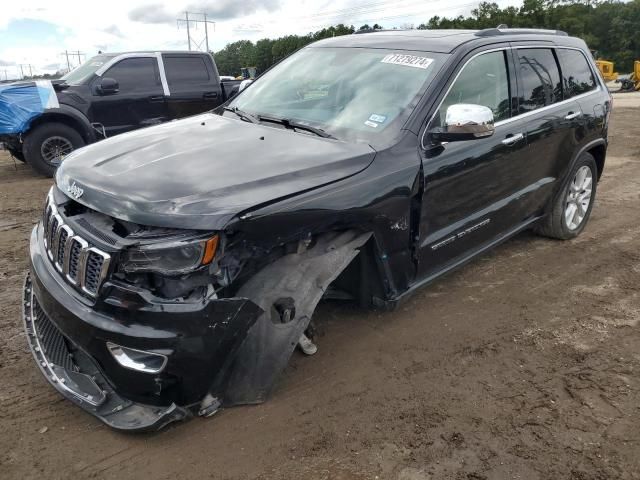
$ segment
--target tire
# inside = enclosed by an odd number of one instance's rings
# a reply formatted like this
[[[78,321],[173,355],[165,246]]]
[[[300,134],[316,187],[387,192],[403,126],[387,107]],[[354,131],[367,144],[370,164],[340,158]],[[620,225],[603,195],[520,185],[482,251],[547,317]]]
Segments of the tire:
[[[577,237],[584,229],[589,219],[596,195],[598,173],[594,157],[588,153],[583,153],[579,158],[566,178],[563,186],[558,194],[553,198],[550,212],[534,229],[536,233],[547,237],[565,240]],[[587,198],[589,203],[584,204]]]
[[[85,142],[81,135],[73,128],[61,123],[52,122],[42,124],[34,128],[26,137],[24,141],[23,151],[27,162],[38,172],[48,177],[52,177],[65,156],[72,151],[85,145]]]

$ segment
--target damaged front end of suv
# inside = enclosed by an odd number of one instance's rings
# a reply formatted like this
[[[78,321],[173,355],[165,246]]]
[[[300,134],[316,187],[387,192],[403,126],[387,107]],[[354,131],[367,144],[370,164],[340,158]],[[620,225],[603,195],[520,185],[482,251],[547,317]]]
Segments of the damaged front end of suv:
[[[260,403],[266,399],[309,324],[318,301],[329,297],[354,300],[362,305],[390,306],[415,275],[414,243],[419,234],[420,158],[415,154],[416,134],[403,128],[417,100],[421,97],[444,56],[436,53],[421,64],[434,69],[407,67],[407,58],[392,59],[393,51],[377,48],[332,48],[305,48],[276,67],[235,98],[225,109],[117,136],[73,152],[62,163],[30,242],[30,272],[24,288],[24,321],[31,349],[44,375],[59,392],[112,427],[129,431],[153,430],[193,415],[207,416],[226,406]],[[310,78],[340,79],[344,88],[339,92],[299,79],[308,94],[282,87],[278,70],[301,72]],[[394,90],[372,91],[364,70],[400,81]],[[325,120],[304,119],[305,112],[323,113]],[[298,105],[291,113],[277,110]]]
[[[143,226],[104,215],[73,200],[53,187],[47,198],[42,221],[33,230],[30,247],[32,272],[26,279],[23,303],[27,335],[37,362],[45,376],[59,392],[112,427],[132,431],[153,430],[195,414],[209,416],[223,406],[264,402],[310,321],[312,313],[331,282],[350,263],[371,235],[354,231],[314,236],[264,249],[229,244],[233,237],[221,232],[203,232]]]

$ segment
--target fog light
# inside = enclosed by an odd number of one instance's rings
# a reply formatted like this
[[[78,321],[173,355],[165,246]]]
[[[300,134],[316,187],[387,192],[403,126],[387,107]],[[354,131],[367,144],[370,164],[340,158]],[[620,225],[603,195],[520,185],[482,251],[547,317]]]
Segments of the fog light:
[[[106,345],[109,351],[120,365],[128,369],[153,374],[161,372],[164,368],[168,360],[167,356],[161,354],[138,350],[120,346],[107,341]]]

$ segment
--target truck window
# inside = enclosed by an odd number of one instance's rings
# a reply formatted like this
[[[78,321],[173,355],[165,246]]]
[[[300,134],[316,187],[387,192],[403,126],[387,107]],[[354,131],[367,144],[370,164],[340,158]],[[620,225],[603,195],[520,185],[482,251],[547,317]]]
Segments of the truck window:
[[[562,86],[558,66],[552,49],[517,49],[516,51],[521,83],[521,94],[519,112],[524,113],[555,103],[562,100]]]
[[[493,112],[495,122],[509,118],[509,108],[510,102],[508,70],[504,50],[483,54],[469,61],[463,68],[444,100],[435,119],[440,121],[439,126],[444,120],[447,108],[452,105],[461,103],[481,105],[490,108]]]
[[[200,84],[209,82],[210,78],[204,59],[200,56],[190,55],[192,56],[167,56],[163,58],[167,80],[169,86],[175,85],[194,84]]]
[[[127,58],[120,61],[108,69],[103,76],[117,80],[119,84],[119,93],[125,93],[156,91],[161,85],[160,77],[156,58],[144,57]]]
[[[590,91],[596,88],[597,85],[592,71],[583,53],[577,50],[559,48],[557,51],[561,67],[565,92],[565,98],[570,98]]]

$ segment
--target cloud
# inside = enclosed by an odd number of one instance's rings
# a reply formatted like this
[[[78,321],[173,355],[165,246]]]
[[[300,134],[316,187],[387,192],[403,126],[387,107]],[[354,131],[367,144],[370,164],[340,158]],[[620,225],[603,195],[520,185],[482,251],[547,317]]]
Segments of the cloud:
[[[256,24],[239,24],[233,28],[233,33],[238,35],[247,34],[262,33],[264,30],[264,26],[261,24],[254,23]]]
[[[113,24],[103,29],[103,32],[114,36],[120,38],[125,38],[125,36],[117,25]]]
[[[205,13],[214,21],[218,21],[227,20],[250,15],[262,10],[272,12],[280,8],[282,0],[217,0],[213,1],[209,0],[202,0],[189,5],[186,10],[191,11]]]
[[[129,12],[128,16],[131,21],[152,24],[174,24],[176,20],[176,15],[166,10],[165,5],[158,3],[140,6],[134,9]]]
[[[16,64],[15,62],[11,61],[5,61],[1,59],[0,60],[0,67],[15,66]]]

